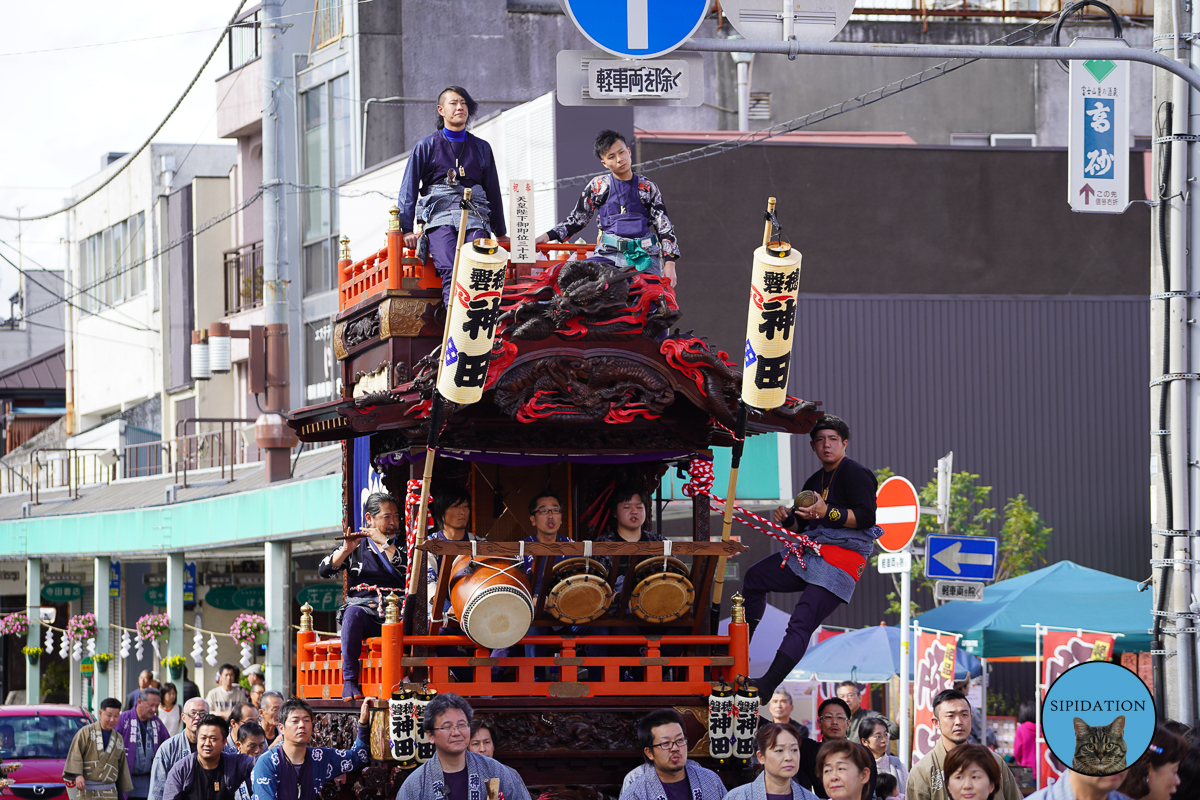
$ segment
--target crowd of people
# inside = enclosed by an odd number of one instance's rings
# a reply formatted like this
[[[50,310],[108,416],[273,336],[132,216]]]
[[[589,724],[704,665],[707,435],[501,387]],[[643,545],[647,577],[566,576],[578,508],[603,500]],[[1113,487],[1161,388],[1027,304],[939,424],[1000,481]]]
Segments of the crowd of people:
[[[904,760],[889,752],[896,724],[861,705],[861,688],[848,681],[818,707],[819,742],[791,718],[793,699],[784,689],[773,693],[756,735],[755,774],[739,786],[728,788],[720,775],[688,757],[696,742],[688,740],[686,719],[674,708],[654,709],[639,721],[636,733],[644,761],[624,776],[619,800],[889,800],[1020,800],[1022,794],[1007,762],[975,737],[970,700],[955,688],[933,697],[933,720],[940,735],[933,749],[907,771]],[[65,763],[63,779],[86,800],[116,800],[120,797],[165,800],[317,800],[327,782],[368,765],[371,700],[361,703],[357,740],[346,750],[311,746],[315,714],[305,701],[262,690],[259,706],[236,699],[218,714],[210,698],[192,697],[179,708],[180,731],[172,736],[159,718],[163,690],[149,685],[135,691],[132,708],[124,712],[116,698],[102,701],[97,721],[77,732]],[[478,717],[464,697],[443,692],[426,705],[422,726],[434,745],[436,755],[406,776],[396,800],[486,798],[490,783],[507,800],[529,800],[530,793],[518,772],[496,759],[498,737],[494,723]],[[1116,776],[1096,777],[1069,770],[1056,782],[1029,796],[1038,800],[1168,800],[1200,796],[1200,750],[1194,733],[1176,722],[1157,726],[1148,752]],[[218,701],[232,690],[219,685],[213,698]],[[229,683],[223,666],[220,681]]]

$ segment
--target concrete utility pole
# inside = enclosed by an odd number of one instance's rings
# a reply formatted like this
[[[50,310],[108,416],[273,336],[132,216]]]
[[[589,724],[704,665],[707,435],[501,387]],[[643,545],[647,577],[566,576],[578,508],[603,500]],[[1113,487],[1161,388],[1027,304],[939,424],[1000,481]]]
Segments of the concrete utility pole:
[[[263,108],[262,112],[263,262],[265,336],[266,344],[266,385],[264,413],[256,420],[256,442],[263,451],[267,483],[290,478],[291,449],[298,444],[298,439],[286,424],[281,413],[289,408],[288,328],[286,318],[287,281],[281,276],[280,257],[284,242],[282,194],[278,171],[279,104],[283,101],[282,36],[285,29],[279,22],[282,0],[263,0],[261,12]]]
[[[1200,311],[1194,294],[1200,287],[1200,259],[1188,251],[1188,226],[1198,209],[1188,208],[1187,195],[1197,162],[1196,143],[1189,144],[1183,136],[1200,133],[1199,104],[1191,102],[1193,92],[1181,77],[1156,72],[1154,84],[1154,138],[1181,136],[1155,144],[1152,182],[1161,203],[1152,214],[1151,361],[1156,379],[1151,390],[1151,477],[1155,502],[1152,510],[1155,626],[1163,635],[1155,637],[1155,693],[1164,714],[1192,726],[1197,718],[1195,621],[1188,616],[1195,587],[1191,561],[1195,558],[1194,520],[1200,520],[1200,473],[1190,453],[1200,453],[1200,433],[1190,411],[1200,399],[1200,389],[1195,378],[1200,368],[1200,334],[1190,322]],[[1190,72],[1189,51],[1197,47],[1178,35],[1194,30],[1190,12],[1172,0],[1155,0],[1155,39],[1180,66]]]

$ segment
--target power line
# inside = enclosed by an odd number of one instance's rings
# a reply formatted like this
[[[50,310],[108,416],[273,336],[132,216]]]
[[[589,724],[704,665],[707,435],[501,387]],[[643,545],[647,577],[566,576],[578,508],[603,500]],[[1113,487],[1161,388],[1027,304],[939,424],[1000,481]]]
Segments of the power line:
[[[82,197],[75,200],[70,204],[53,212],[29,217],[15,217],[0,215],[0,219],[13,221],[38,220],[55,216],[73,208],[100,192],[129,166],[141,152],[145,150],[182,104],[184,100],[198,81],[201,75],[217,52],[229,28],[233,26],[248,0],[239,0],[238,6],[230,20],[199,69],[185,90],[160,123],[135,152],[129,155],[121,166],[96,187]]]
[[[118,340],[110,339],[92,334],[88,334],[86,338],[90,341],[101,341],[121,345],[156,350],[159,349],[153,345],[144,344],[127,340]],[[39,322],[34,322],[27,317],[23,319],[24,324],[40,327],[67,333],[66,329],[62,327]]]
[[[48,292],[52,295],[59,298],[55,305],[59,302],[65,302],[70,306],[86,313],[87,311],[64,296],[60,295],[39,282],[5,256],[3,253],[0,253],[0,259],[2,259],[28,279]],[[106,319],[108,321],[139,332],[151,332],[158,333],[159,331],[145,327],[138,327],[113,319]],[[26,315],[26,319],[31,316],[38,311]]]

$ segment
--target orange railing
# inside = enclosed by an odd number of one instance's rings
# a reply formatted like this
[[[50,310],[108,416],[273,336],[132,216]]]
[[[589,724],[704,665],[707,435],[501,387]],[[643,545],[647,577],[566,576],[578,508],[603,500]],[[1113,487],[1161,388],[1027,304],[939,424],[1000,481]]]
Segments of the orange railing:
[[[495,657],[464,636],[404,635],[395,595],[389,597],[387,620],[382,626],[382,636],[365,640],[360,658],[360,686],[368,697],[387,698],[413,668],[428,670],[428,685],[439,691],[452,691],[465,697],[648,696],[708,695],[714,682],[749,676],[749,634],[737,595],[729,635],[605,635],[570,637],[547,635],[526,636],[510,650],[514,651],[526,644],[557,648],[560,654],[541,657]],[[338,639],[319,640],[312,629],[311,606],[304,605],[297,641],[296,696],[307,699],[338,699],[343,685],[341,645]],[[579,656],[577,646],[584,645],[632,645],[646,648],[644,656]],[[462,645],[476,648],[473,656],[405,656],[405,648]],[[663,656],[662,647],[669,646],[711,646],[727,648],[728,655]],[[538,668],[559,668],[559,681],[536,681],[534,675]],[[492,680],[492,668],[516,667],[516,680]],[[472,669],[472,680],[451,682],[450,670]],[[644,669],[644,680],[627,680],[629,669]],[[588,667],[599,670],[600,680],[588,680]],[[673,668],[675,680],[665,680],[664,670]]]
[[[357,262],[351,260],[348,238],[342,238],[338,266],[339,311],[344,310],[370,297],[390,290],[411,289],[441,289],[442,284],[429,258],[423,263],[416,259],[414,250],[405,246],[399,224],[399,209],[392,207],[386,247]],[[540,266],[552,266],[555,261],[564,261],[571,257],[584,258],[595,248],[593,244],[569,244],[547,243],[535,246],[538,252],[547,254],[551,261],[536,262]],[[506,280],[513,281],[518,275],[511,266]]]

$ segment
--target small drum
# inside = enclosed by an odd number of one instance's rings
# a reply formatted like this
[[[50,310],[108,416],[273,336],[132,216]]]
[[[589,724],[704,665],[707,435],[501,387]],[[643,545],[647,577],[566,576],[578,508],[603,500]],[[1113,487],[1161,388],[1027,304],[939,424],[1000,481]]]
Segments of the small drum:
[[[553,586],[546,598],[545,611],[560,621],[574,625],[590,622],[602,616],[607,610],[613,598],[613,589],[605,579],[606,571],[600,561],[585,557],[572,557],[559,562],[552,569]]]
[[[473,560],[468,554],[455,558],[450,581],[450,599],[453,610],[464,633],[480,646],[489,649],[499,649],[511,647],[527,634],[532,621],[534,607],[531,590],[520,560],[491,557],[483,557]]]
[[[694,601],[695,591],[689,577],[689,570],[683,562],[673,557],[656,556],[647,559],[635,568],[635,578],[637,582],[630,598],[630,608],[637,617],[648,622],[663,623],[674,621],[685,615]]]

